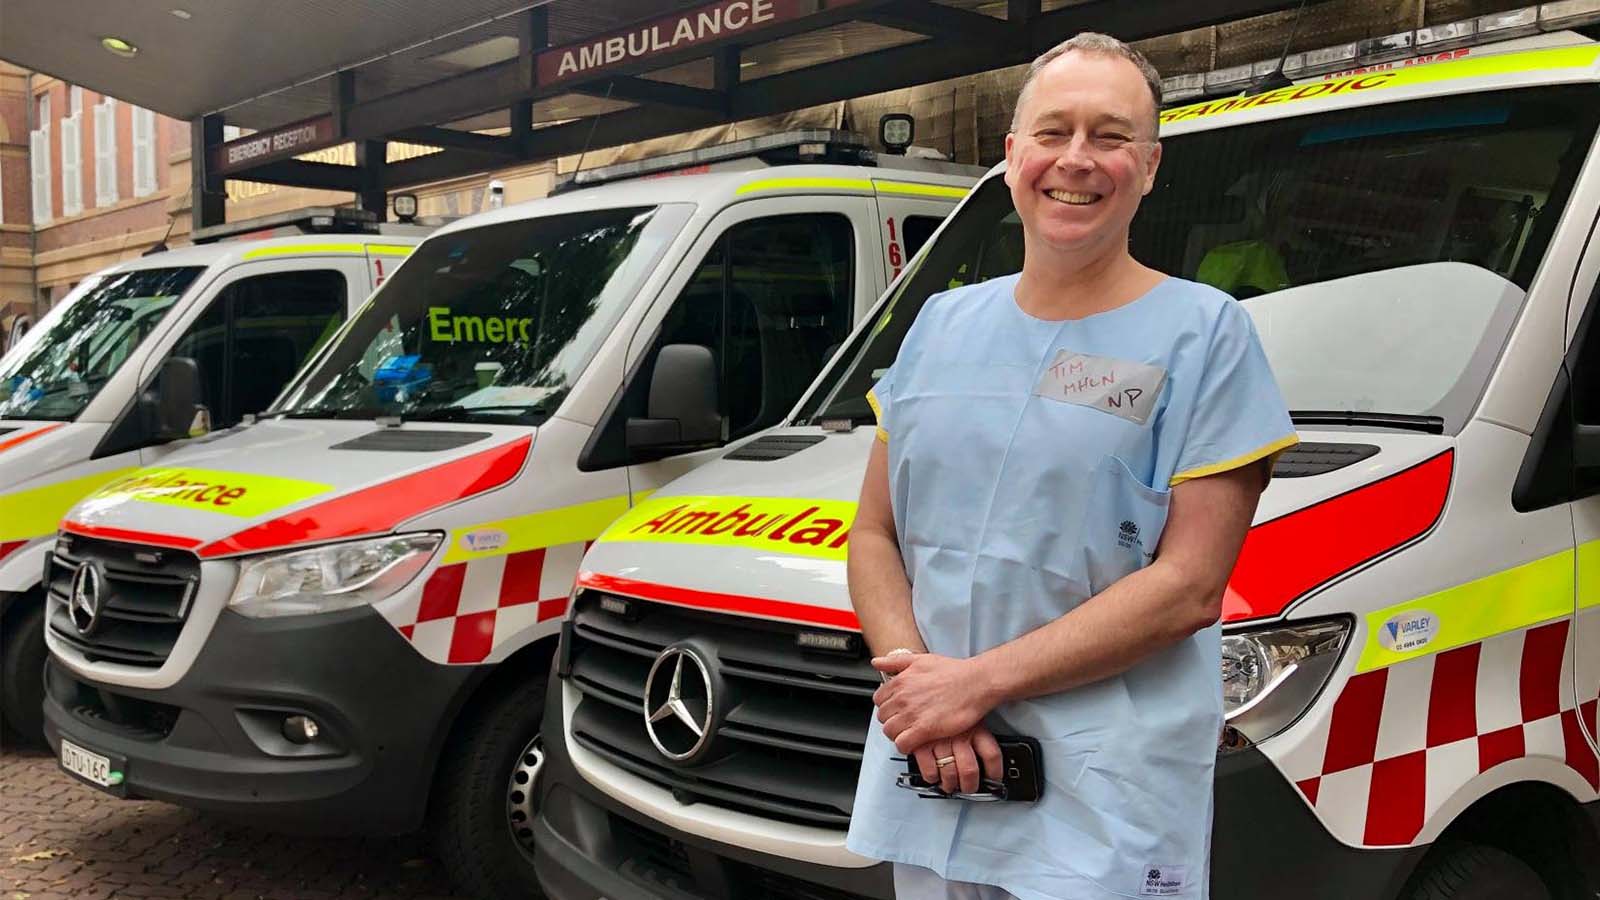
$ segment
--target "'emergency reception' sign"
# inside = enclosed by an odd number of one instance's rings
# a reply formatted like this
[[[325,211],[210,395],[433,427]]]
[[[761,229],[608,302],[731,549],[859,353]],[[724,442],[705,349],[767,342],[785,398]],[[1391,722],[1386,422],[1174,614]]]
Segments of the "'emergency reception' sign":
[[[666,542],[723,546],[843,561],[847,557],[849,530],[858,506],[855,502],[794,498],[703,496],[654,497],[638,505],[613,523],[600,538],[600,542]]]
[[[607,69],[747,33],[817,12],[820,0],[720,0],[715,2],[590,38],[578,43],[541,51],[536,58],[537,82],[542,85],[589,76]],[[830,0],[829,7],[842,5],[850,0]]]
[[[287,124],[278,128],[253,134],[212,147],[210,163],[215,172],[224,174],[274,160],[293,156],[322,148],[335,143],[335,126],[332,114]]]

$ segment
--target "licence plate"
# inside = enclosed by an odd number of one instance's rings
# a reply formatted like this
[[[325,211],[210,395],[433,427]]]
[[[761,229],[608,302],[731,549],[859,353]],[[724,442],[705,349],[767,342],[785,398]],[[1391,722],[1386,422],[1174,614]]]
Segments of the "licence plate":
[[[62,738],[60,749],[60,765],[66,771],[97,786],[110,790],[114,790],[121,786],[122,773],[114,770],[111,758],[92,752]]]

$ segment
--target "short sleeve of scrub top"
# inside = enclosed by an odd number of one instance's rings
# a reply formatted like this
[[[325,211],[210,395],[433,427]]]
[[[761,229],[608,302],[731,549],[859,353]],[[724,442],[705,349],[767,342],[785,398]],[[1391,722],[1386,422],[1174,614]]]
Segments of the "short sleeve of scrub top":
[[[1197,383],[1193,387],[1192,414],[1169,427],[1182,434],[1162,434],[1158,439],[1159,452],[1179,447],[1172,468],[1171,485],[1224,472],[1264,459],[1271,461],[1297,441],[1285,414],[1283,402],[1251,318],[1238,303],[1229,303],[1221,308]]]

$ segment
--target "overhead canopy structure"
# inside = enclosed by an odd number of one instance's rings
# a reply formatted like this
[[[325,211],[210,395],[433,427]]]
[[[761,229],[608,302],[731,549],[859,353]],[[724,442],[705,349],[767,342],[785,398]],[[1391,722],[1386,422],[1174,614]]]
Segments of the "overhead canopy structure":
[[[341,1],[151,0],[6,0],[0,58],[193,123],[194,225],[199,228],[223,221],[224,178],[351,191],[380,215],[392,189],[735,121],[745,120],[1018,64],[1080,30],[1093,29],[1136,40],[1289,8],[1298,0],[1189,0],[1179,3],[1079,0],[555,0],[346,0]],[[307,151],[354,141],[355,167],[294,159]],[[438,147],[440,151],[397,162],[385,161],[390,140]],[[226,142],[225,124],[255,132]],[[134,47],[106,47],[106,38]]]

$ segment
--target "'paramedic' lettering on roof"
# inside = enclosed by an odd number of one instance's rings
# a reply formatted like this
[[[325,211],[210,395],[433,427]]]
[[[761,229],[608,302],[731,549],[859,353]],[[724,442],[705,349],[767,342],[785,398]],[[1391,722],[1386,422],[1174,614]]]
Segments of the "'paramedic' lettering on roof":
[[[671,542],[747,548],[759,552],[772,552],[839,560],[846,559],[849,530],[857,508],[854,502],[792,498],[676,496],[653,498],[635,507],[617,521],[599,538],[600,542]]]
[[[799,18],[817,10],[816,0],[722,0],[628,28],[592,38],[583,42],[541,52],[537,58],[537,81],[542,85],[592,74],[602,70],[764,28],[778,22]]]
[[[1561,70],[1581,70],[1592,66],[1600,54],[1600,48],[1593,44],[1462,58],[1422,65],[1410,65],[1384,71],[1364,72],[1315,83],[1291,86],[1250,96],[1235,96],[1169,109],[1160,114],[1161,123],[1168,124],[1225,113],[1327,97],[1354,96],[1370,91],[1460,79],[1543,71],[1556,75]]]
[[[84,517],[92,520],[94,510],[126,501],[157,503],[244,518],[252,518],[332,490],[331,485],[245,473],[175,468],[157,468],[140,470],[110,483],[85,499]]]
[[[1320,97],[1369,90],[1385,86],[1397,77],[1396,72],[1382,72],[1337,80],[1275,90],[1251,96],[1232,97],[1166,111],[1161,114],[1161,123],[1166,124],[1204,116]]]

